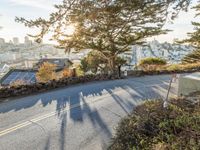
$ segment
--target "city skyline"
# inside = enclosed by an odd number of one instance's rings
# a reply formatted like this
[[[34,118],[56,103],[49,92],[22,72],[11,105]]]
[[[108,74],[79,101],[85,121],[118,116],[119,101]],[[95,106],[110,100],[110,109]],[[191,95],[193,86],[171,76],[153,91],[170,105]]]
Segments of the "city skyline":
[[[0,31],[0,38],[4,38],[7,43],[15,37],[18,37],[20,43],[23,43],[24,39],[24,37],[28,34],[32,34],[37,33],[38,29],[27,28],[22,24],[17,23],[14,21],[16,16],[20,17],[24,17],[30,19],[34,19],[39,17],[46,18],[47,18],[50,12],[55,11],[54,4],[59,4],[63,0],[9,0],[1,0],[0,5],[0,25],[2,28]],[[200,20],[200,19],[196,18],[194,18],[195,16],[195,10],[191,9],[192,5],[187,12],[182,12],[180,13],[178,18],[175,20],[173,24],[167,22],[164,28],[166,28],[174,31],[172,31],[165,35],[161,35],[153,37],[152,38],[157,40],[160,42],[173,42],[174,39],[183,39],[187,37],[187,33],[193,31],[193,26],[191,25],[191,21],[195,21]],[[44,39],[45,44],[46,43],[53,43],[48,40],[49,38],[47,35]],[[193,0],[193,5],[195,5],[197,1],[198,0]]]
[[[2,44],[11,43],[15,45],[24,44],[30,43],[34,42],[34,41],[30,39],[30,37],[26,35],[26,36],[23,37],[23,41],[22,39],[21,42],[19,37],[14,37],[8,41],[7,41],[3,38],[0,37],[0,46]]]

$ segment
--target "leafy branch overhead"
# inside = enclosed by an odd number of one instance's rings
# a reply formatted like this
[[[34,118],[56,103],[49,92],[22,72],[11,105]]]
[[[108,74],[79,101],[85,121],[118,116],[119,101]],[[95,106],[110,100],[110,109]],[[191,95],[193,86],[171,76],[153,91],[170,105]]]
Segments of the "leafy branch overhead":
[[[16,18],[16,22],[20,22],[29,27],[36,27],[41,29],[39,33],[35,35],[32,35],[39,43],[45,34],[52,33],[52,39],[58,42],[60,48],[64,48],[67,52],[73,49],[79,51],[83,49],[89,49],[99,51],[103,59],[106,59],[112,71],[115,67],[115,62],[117,55],[130,50],[130,45],[139,44],[143,43],[145,38],[160,34],[166,33],[169,30],[162,30],[163,26],[169,18],[174,19],[181,10],[186,10],[191,1],[192,0],[143,0],[145,1],[137,0],[68,0],[64,0],[61,5],[55,5],[58,11],[51,13],[49,19],[39,18],[35,20],[27,20],[24,18]],[[75,31],[72,35],[66,34],[66,31],[70,24],[75,27]]]
[[[194,47],[194,51],[184,57],[182,60],[183,63],[198,63],[200,59],[200,22],[192,22],[192,24],[194,27],[194,32],[190,33],[188,33],[188,38],[184,40],[180,41],[177,42],[181,43],[186,43],[192,45]],[[199,17],[200,15],[200,1],[198,1],[198,4],[194,7],[192,8],[196,10],[196,17]]]
[[[188,43],[191,44],[197,49],[199,49],[200,47],[200,22],[192,22],[192,24],[194,27],[194,32],[190,33],[188,33],[189,38],[182,41],[180,42],[184,43]],[[196,17],[199,17],[200,15],[200,4],[199,4],[193,8],[195,9],[197,13],[196,12]]]

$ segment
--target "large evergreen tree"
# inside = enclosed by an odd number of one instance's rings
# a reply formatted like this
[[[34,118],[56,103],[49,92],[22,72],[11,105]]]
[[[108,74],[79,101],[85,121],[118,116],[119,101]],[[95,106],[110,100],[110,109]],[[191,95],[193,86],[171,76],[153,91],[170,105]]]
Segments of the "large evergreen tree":
[[[193,46],[195,50],[189,54],[185,56],[182,60],[183,63],[196,63],[200,61],[200,22],[192,22],[192,24],[194,27],[194,32],[190,33],[188,33],[189,38],[179,42],[182,43],[187,43]],[[200,16],[200,2],[199,0],[197,6],[194,7],[194,9],[195,9],[197,13],[196,14],[196,18]]]
[[[180,10],[186,10],[191,0],[64,0],[61,5],[55,5],[57,11],[50,14],[50,18],[46,20],[41,18],[34,20],[27,20],[23,18],[16,18],[16,21],[24,23],[27,27],[37,27],[41,29],[37,35],[33,35],[39,43],[44,35],[50,32],[53,33],[52,39],[58,42],[60,48],[65,48],[66,51],[73,49],[78,51],[84,49],[89,49],[97,51],[101,53],[102,58],[107,60],[110,70],[114,72],[116,65],[115,61],[117,56],[122,53],[129,50],[131,45],[142,43],[145,38],[164,33],[167,31],[161,29],[169,17],[172,19],[176,17]],[[75,30],[74,34],[70,35],[65,32],[70,25],[75,25]]]
[[[183,41],[183,42],[188,43],[195,47],[196,49],[200,49],[200,22],[192,22],[192,24],[194,27],[194,32],[190,33],[188,33],[189,38]],[[197,11],[196,17],[199,17],[200,15],[200,1],[198,1],[199,4],[193,8]]]
[[[184,57],[183,56],[182,63],[200,63],[200,49],[197,49],[188,54]]]

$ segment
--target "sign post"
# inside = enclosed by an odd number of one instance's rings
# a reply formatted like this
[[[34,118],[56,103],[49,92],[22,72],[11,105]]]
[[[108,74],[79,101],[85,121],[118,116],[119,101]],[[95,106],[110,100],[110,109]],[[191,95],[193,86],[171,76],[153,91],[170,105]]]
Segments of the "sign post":
[[[164,100],[163,106],[164,108],[168,108],[169,103],[168,100],[169,95],[171,87],[173,80],[174,78],[176,81],[177,77],[177,74],[173,74],[170,80],[170,81],[167,93],[166,98]]]

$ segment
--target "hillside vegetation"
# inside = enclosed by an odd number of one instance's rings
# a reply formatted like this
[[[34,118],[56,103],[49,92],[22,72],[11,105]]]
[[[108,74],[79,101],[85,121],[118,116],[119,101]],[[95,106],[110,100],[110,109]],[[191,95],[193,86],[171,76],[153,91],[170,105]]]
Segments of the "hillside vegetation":
[[[111,150],[179,150],[199,150],[200,146],[200,94],[196,94],[191,97],[172,99],[168,109],[164,109],[162,106],[162,101],[158,100],[148,101],[141,105],[136,107],[130,116],[127,117],[122,120],[117,129],[117,133],[113,139],[111,146],[108,148]]]

